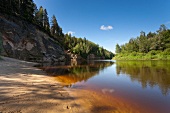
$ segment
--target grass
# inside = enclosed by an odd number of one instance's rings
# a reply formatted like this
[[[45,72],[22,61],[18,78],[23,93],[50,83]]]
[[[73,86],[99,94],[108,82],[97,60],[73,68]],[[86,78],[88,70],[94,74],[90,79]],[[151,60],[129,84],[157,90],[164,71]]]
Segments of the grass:
[[[153,50],[147,53],[140,53],[136,52],[128,53],[121,53],[116,55],[113,59],[118,60],[170,60],[170,48],[168,49],[167,49],[164,51],[155,51]]]

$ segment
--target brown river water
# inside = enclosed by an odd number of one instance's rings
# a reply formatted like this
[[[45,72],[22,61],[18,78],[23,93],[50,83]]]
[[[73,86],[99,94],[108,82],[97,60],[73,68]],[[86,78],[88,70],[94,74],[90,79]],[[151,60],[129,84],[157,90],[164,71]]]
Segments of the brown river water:
[[[106,112],[110,110],[110,112],[116,113],[121,113],[125,112],[132,113],[170,113],[170,61],[112,61],[107,60],[103,61],[92,61],[88,63],[79,65],[61,65],[55,66],[53,65],[49,66],[45,65],[41,67],[49,76],[53,76],[55,80],[61,82],[64,87],[76,90],[79,92],[79,96],[84,94],[84,98],[93,98],[91,97],[87,97],[93,95],[94,101],[92,104],[97,106],[96,109],[98,109],[102,112]],[[102,104],[108,104],[108,106],[101,109],[100,108]],[[111,105],[111,108],[107,107]],[[94,110],[98,113],[99,111]],[[87,102],[86,104],[91,104]]]

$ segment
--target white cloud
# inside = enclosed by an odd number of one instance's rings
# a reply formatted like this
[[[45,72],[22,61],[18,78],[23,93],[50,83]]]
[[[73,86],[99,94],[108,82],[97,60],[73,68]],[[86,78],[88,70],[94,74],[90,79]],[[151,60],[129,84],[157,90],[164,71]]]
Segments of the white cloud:
[[[165,25],[169,25],[170,23],[170,21],[169,21],[165,23]]]
[[[76,33],[72,31],[68,31],[67,34],[72,35]]]
[[[109,25],[110,26],[105,26],[103,25],[99,28],[102,30],[112,30],[113,28],[113,27]]]

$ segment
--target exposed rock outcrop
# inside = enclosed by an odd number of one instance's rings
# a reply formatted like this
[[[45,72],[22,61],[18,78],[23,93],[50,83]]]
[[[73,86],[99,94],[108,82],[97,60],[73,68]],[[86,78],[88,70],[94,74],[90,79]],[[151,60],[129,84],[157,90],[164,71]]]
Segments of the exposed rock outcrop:
[[[68,51],[65,51],[66,55],[67,62],[68,62],[72,65],[76,65],[79,64],[84,63],[87,61],[85,59],[80,56],[81,55],[71,53],[69,49]]]
[[[2,38],[3,44],[3,48],[2,55],[19,59],[26,60],[31,61],[29,60],[38,61],[42,60],[45,61],[61,61],[65,60],[65,54],[63,48],[52,38],[47,34],[39,30],[38,27],[30,23],[20,19],[16,17],[12,17],[1,15],[0,13],[0,38]]]

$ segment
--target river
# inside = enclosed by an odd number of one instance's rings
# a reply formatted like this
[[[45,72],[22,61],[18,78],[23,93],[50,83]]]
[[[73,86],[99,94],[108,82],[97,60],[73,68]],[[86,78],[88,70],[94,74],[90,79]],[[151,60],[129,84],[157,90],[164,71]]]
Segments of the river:
[[[152,113],[170,113],[170,61],[111,61],[108,60],[104,61],[92,61],[88,63],[81,65],[71,65],[49,66],[45,66],[41,68],[46,71],[49,76],[53,76],[56,80],[62,83],[64,87],[80,90],[92,91],[98,94],[110,97],[109,99],[102,97],[108,103],[113,99],[123,100],[123,101],[133,105],[138,109],[139,107],[139,113],[145,112]],[[127,105],[125,104],[117,104],[121,106],[122,110]],[[115,106],[113,101],[109,103]]]

